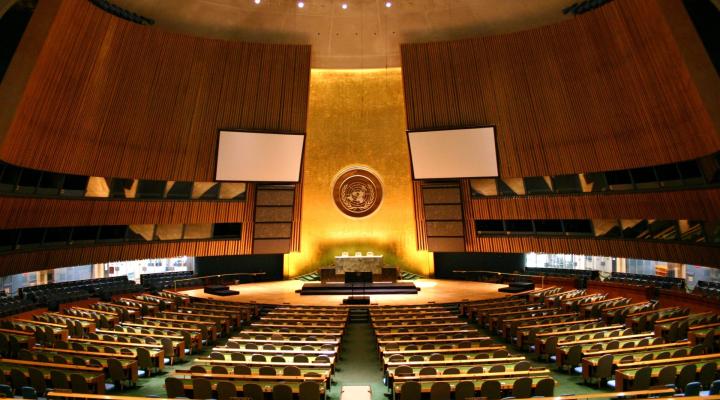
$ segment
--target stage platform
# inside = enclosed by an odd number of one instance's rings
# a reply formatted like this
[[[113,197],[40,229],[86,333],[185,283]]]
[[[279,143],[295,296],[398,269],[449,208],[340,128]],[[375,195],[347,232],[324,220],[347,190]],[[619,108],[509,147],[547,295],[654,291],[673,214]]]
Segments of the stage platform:
[[[415,294],[388,294],[370,295],[371,303],[383,305],[401,305],[424,304],[429,302],[444,303],[451,303],[466,300],[479,300],[506,296],[502,293],[498,293],[498,289],[507,285],[467,281],[424,279],[399,282],[411,282],[422,290]],[[302,296],[298,292],[306,282],[298,280],[279,281],[234,285],[230,285],[230,289],[239,291],[238,295],[223,297],[203,293],[203,288],[181,291],[182,293],[199,298],[209,298],[226,301],[247,302],[255,302],[265,304],[283,304],[332,306],[341,305],[346,295]]]
[[[411,282],[398,282],[394,283],[386,282],[377,282],[375,283],[305,283],[302,287],[299,293],[302,295],[360,295],[365,296],[370,295],[393,294],[415,294],[420,290]]]

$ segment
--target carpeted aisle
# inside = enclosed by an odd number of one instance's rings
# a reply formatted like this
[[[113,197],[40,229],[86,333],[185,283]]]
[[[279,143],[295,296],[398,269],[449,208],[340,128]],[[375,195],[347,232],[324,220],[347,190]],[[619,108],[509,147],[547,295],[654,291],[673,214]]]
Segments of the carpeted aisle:
[[[378,356],[375,339],[373,335],[371,325],[367,323],[354,323],[348,323],[347,331],[342,341],[341,359],[336,364],[337,370],[333,378],[335,383],[329,393],[332,400],[339,400],[342,386],[365,385],[371,386],[373,400],[387,400],[386,393],[388,393],[387,387],[383,383],[383,375],[382,366]]]

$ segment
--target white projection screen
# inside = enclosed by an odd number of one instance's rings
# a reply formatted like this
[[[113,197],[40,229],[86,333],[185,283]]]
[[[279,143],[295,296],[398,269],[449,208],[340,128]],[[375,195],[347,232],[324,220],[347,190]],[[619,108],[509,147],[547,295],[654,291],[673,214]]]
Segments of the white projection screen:
[[[433,131],[422,131],[408,132],[408,138],[414,179],[472,178],[487,177],[498,177],[498,165],[494,127],[477,127],[479,128]]]
[[[237,131],[219,131],[216,172],[216,181],[270,182],[299,182],[300,174],[305,135],[299,134],[286,134]]]

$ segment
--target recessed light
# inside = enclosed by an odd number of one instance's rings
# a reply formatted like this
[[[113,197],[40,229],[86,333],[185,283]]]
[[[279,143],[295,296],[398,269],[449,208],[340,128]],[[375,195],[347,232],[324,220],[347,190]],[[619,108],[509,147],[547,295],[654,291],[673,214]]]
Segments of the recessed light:
[[[297,4],[297,7],[300,8],[304,8],[305,4],[303,1],[299,1]]]
[[[256,5],[261,3],[262,0],[254,0],[254,2]]]
[[[386,1],[385,3],[385,7],[388,8],[392,7],[392,2],[390,1]]]
[[[342,3],[341,6],[342,9],[344,10],[348,9],[348,4],[346,3]]]

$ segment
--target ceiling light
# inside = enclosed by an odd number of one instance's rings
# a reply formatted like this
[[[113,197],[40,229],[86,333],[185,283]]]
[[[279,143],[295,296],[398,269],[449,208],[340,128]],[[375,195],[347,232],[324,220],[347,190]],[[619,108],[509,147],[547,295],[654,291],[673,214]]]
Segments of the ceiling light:
[[[392,2],[390,1],[386,1],[385,3],[385,7],[388,8],[392,7]]]
[[[254,0],[254,2],[256,5],[261,3],[262,0]]]
[[[348,4],[346,3],[342,3],[341,6],[342,9],[344,10],[348,9]]]
[[[300,8],[304,8],[305,4],[303,1],[299,1],[297,4],[297,7]]]

